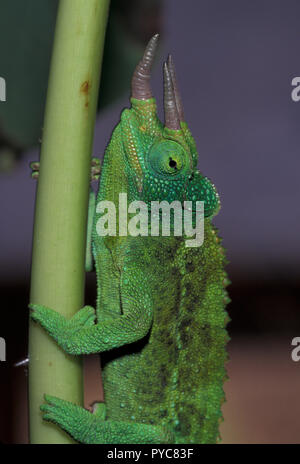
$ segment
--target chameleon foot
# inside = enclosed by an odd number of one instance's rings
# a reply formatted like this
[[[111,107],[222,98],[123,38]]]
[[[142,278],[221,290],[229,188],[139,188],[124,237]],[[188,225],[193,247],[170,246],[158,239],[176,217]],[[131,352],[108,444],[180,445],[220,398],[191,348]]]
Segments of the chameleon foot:
[[[99,159],[94,157],[93,156],[91,163],[91,181],[94,181],[99,180],[101,169],[101,163]]]
[[[99,159],[94,157],[93,157],[91,161],[91,181],[95,181],[99,179],[101,170],[101,163]],[[32,170],[31,177],[34,179],[38,179],[39,176],[40,162],[36,161],[32,161],[34,162],[30,162],[30,169]]]
[[[30,169],[32,170],[31,175],[32,178],[34,179],[38,179],[39,175],[39,171],[40,163],[36,161],[32,161],[34,162],[30,162]]]
[[[101,405],[101,414],[93,414],[79,406],[64,400],[49,395],[45,395],[46,404],[43,404],[40,408],[44,414],[43,418],[58,425],[79,442],[89,444],[121,444],[168,443],[172,443],[174,439],[171,435],[168,430],[162,427],[143,424],[103,420],[103,409]]]
[[[94,308],[87,306],[84,307],[75,314],[70,320],[66,320],[62,315],[55,311],[42,305],[36,304],[30,304],[29,307],[32,311],[31,314],[31,318],[42,325],[48,332],[59,344],[65,351],[69,352],[69,348],[70,341],[74,335],[81,331],[81,330],[94,325],[96,316]]]

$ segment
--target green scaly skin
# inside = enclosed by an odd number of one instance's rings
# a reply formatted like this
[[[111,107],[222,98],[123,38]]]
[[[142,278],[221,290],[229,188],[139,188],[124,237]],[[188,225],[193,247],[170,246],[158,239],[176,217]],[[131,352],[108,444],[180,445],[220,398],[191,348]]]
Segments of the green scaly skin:
[[[97,311],[90,307],[83,308],[68,322],[55,311],[40,305],[30,304],[32,318],[40,323],[66,352],[75,355],[101,352],[105,398],[105,405],[100,403],[94,413],[61,399],[45,396],[46,404],[41,406],[45,419],[56,423],[78,441],[86,443],[215,443],[219,435],[219,424],[222,418],[221,405],[224,399],[223,385],[226,375],[224,365],[227,358],[225,346],[229,338],[225,329],[228,318],[225,308],[228,298],[225,288],[229,282],[224,271],[225,260],[224,252],[211,219],[219,210],[219,199],[213,184],[197,170],[197,153],[194,140],[186,124],[181,122],[181,130],[165,129],[157,117],[155,99],[142,101],[131,99],[132,107],[123,111],[120,122],[115,129],[104,158],[97,201],[112,200],[118,208],[119,193],[127,193],[128,201],[141,200],[149,205],[152,200],[205,201],[205,221],[204,242],[201,247],[185,247],[186,237],[131,237],[99,237],[95,227],[101,215],[95,212],[93,229],[92,246],[97,275]]]

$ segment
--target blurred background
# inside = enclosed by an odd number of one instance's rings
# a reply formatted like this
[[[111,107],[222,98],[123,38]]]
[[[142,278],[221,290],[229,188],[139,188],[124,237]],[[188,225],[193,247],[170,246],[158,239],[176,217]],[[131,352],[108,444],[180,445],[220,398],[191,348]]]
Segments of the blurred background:
[[[221,427],[222,443],[300,443],[300,364],[291,360],[291,340],[300,334],[300,246],[299,242],[300,220],[299,202],[300,194],[300,104],[291,99],[291,80],[300,74],[300,42],[299,25],[300,5],[297,0],[170,0],[112,0],[107,36],[93,154],[102,158],[106,145],[124,107],[128,106],[130,76],[149,38],[156,32],[161,33],[161,44],[153,74],[153,89],[162,116],[162,64],[168,53],[172,53],[175,62],[187,120],[198,145],[200,170],[213,180],[220,194],[222,209],[214,221],[219,228],[230,263],[227,268],[232,284],[228,289],[232,301],[227,308],[232,322],[227,326],[231,337],[229,345],[230,361],[227,366],[230,380],[225,383],[227,401],[223,408],[225,420]],[[27,443],[27,385],[26,368],[12,366],[27,356],[27,329],[31,249],[36,183],[30,177],[29,161],[38,160],[47,82],[57,4],[57,0],[0,0],[0,76],[5,78],[7,86],[7,102],[0,102],[0,279],[1,303],[0,336],[6,339],[6,362],[0,362],[0,443]],[[92,357],[86,364],[86,403],[93,397],[95,366]],[[87,278],[86,304],[95,304],[95,277],[90,274]]]

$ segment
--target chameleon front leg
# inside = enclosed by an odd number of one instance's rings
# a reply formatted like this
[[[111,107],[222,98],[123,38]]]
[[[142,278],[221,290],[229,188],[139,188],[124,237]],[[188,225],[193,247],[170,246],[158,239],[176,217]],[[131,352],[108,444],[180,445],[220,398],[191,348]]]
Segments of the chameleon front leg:
[[[94,181],[99,180],[101,168],[101,163],[99,159],[95,157],[94,156],[91,160],[91,170],[90,174],[91,176],[91,181]],[[39,175],[40,166],[40,162],[38,161],[34,161],[29,163],[29,165],[32,171],[31,176],[34,179],[38,179]]]
[[[46,330],[67,353],[74,355],[97,353],[113,349],[139,340],[147,334],[151,326],[153,317],[153,311],[151,299],[147,293],[141,294],[137,280],[133,285],[133,276],[127,276],[124,272],[124,281],[128,283],[122,293],[122,306],[123,314],[112,317],[103,315],[97,324],[83,324],[80,315],[84,317],[86,312],[95,314],[94,309],[87,306],[79,311],[71,320],[67,320],[57,312],[42,305],[36,304],[30,304],[32,319],[40,323]],[[111,314],[116,313],[112,309]]]
[[[170,431],[166,428],[154,425],[116,421],[105,420],[104,405],[101,404],[101,411],[94,414],[79,406],[64,400],[49,395],[45,395],[46,404],[41,405],[41,409],[44,413],[43,418],[58,425],[79,442],[89,444],[121,444],[166,443],[173,443],[174,439]]]

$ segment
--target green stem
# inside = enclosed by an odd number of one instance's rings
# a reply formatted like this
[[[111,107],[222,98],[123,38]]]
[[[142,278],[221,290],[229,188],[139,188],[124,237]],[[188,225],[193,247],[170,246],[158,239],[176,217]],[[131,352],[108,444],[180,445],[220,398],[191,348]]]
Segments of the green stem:
[[[47,98],[35,212],[30,301],[48,306],[56,310],[68,318],[83,306],[84,294],[84,266],[91,152],[106,24],[110,0],[60,0],[58,11]],[[30,361],[29,376],[30,428],[31,443],[70,443],[71,439],[57,427],[42,420],[39,408],[45,392],[79,404],[83,403],[83,385],[81,359],[68,357],[40,327],[30,321],[29,340],[29,355]]]

